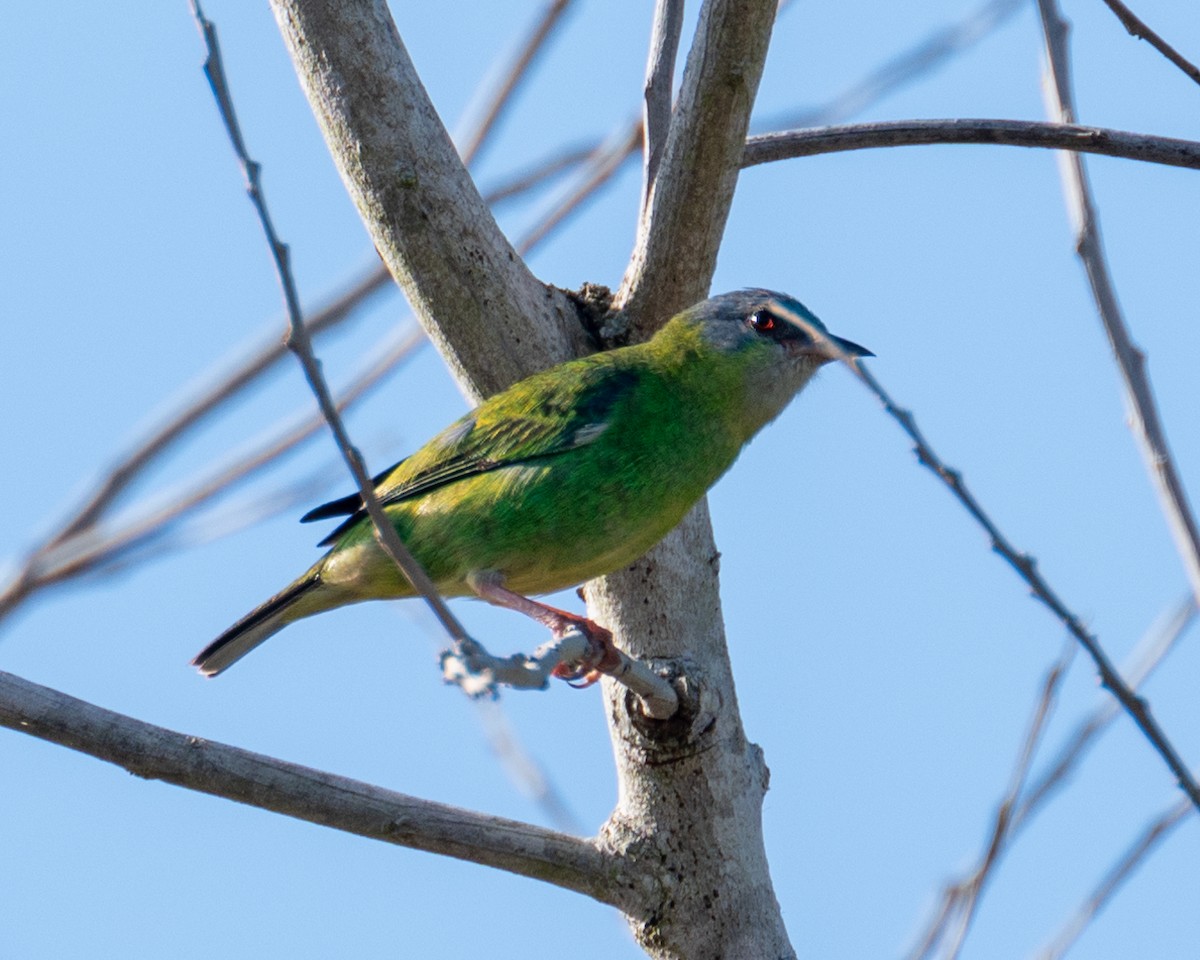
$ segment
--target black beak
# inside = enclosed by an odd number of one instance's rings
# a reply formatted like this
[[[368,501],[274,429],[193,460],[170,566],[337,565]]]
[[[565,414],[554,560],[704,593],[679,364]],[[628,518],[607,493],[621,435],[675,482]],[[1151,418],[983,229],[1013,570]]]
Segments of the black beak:
[[[828,339],[834,343],[841,351],[851,357],[861,358],[872,357],[876,356],[873,352],[862,346],[849,340],[828,333]]]

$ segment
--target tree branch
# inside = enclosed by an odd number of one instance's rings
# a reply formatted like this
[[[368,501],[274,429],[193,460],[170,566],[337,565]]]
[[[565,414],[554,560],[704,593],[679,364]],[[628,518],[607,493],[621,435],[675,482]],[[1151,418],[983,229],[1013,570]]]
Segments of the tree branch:
[[[1191,812],[1187,799],[1182,799],[1149,823],[1105,875],[1092,893],[1080,906],[1059,932],[1037,955],[1038,960],[1061,960],[1094,919],[1111,901],[1120,888],[1170,834]]]
[[[914,947],[907,955],[911,960],[922,960],[934,954],[954,923],[962,924],[961,916],[966,898],[974,898],[971,909],[976,909],[989,873],[995,871],[1003,856],[1036,814],[1079,764],[1097,738],[1120,712],[1120,705],[1110,697],[1105,698],[1075,730],[1036,777],[1027,780],[1015,805],[1002,803],[997,807],[1005,815],[1006,827],[1001,845],[994,849],[990,846],[976,865],[945,886],[938,898],[939,906]],[[1180,638],[1197,614],[1197,605],[1190,595],[1168,617],[1160,619],[1141,639],[1121,672],[1136,690]]]
[[[1159,499],[1194,594],[1200,602],[1200,532],[1170,450],[1146,369],[1146,355],[1134,343],[1119,306],[1104,252],[1098,217],[1082,158],[1074,153],[1061,154],[1061,170],[1065,197],[1076,234],[1076,251],[1085,268],[1096,306],[1124,384],[1132,427],[1147,468],[1156,487]],[[1069,68],[1066,22],[1060,17],[1055,0],[1038,0],[1045,39],[1046,72],[1045,85],[1048,108],[1061,122],[1073,123],[1075,115]]]
[[[905,120],[793,130],[754,136],[747,140],[741,166],[746,167],[788,159],[855,150],[902,146],[957,144],[995,144],[1085,152],[1200,170],[1200,142],[1063,123],[992,119],[941,119],[935,120]]]
[[[467,166],[472,165],[489,139],[498,121],[507,107],[511,105],[517,88],[528,77],[531,66],[545,47],[546,43],[560,23],[572,0],[550,0],[532,31],[521,46],[501,81],[492,88],[480,120],[472,125],[474,129],[461,151],[462,163]]]
[[[644,91],[643,122],[643,150],[644,154],[642,195],[639,210],[646,211],[664,147],[669,134],[672,115],[675,63],[682,28],[684,3],[680,0],[656,0]]]
[[[955,960],[960,954],[986,885],[1011,841],[1015,811],[1029,776],[1035,755],[1057,701],[1060,689],[1075,652],[1075,646],[1069,642],[1043,678],[1040,693],[1007,787],[993,815],[986,845],[977,864],[968,874],[945,889],[935,922],[930,925],[920,943],[908,956],[913,960],[927,960],[948,937],[949,941],[944,951],[947,960]]]
[[[1167,59],[1195,82],[1200,84],[1200,70],[1183,56],[1139,18],[1120,0],[1104,0],[1105,4],[1110,8],[1133,37],[1147,41]]]
[[[192,10],[205,42],[208,55],[204,67],[237,158],[245,176],[247,192],[257,214],[270,250],[285,303],[289,326],[285,344],[296,356],[339,451],[355,481],[364,508],[371,520],[379,546],[392,560],[439,621],[455,645],[468,654],[482,651],[451,611],[433,581],[404,544],[383,509],[361,454],[351,441],[325,380],[303,320],[299,297],[290,265],[289,249],[276,233],[261,184],[261,166],[250,157],[236,115],[223,68],[215,27],[204,15],[198,0],[191,0]]]
[[[1196,809],[1200,813],[1200,787],[1172,743],[1151,712],[1148,701],[1134,692],[1117,671],[1096,636],[1089,632],[1077,615],[1069,609],[1038,570],[1035,558],[1017,549],[1005,536],[967,487],[960,472],[946,465],[934,452],[917,425],[911,411],[899,407],[874,376],[859,362],[850,358],[848,363],[862,383],[877,396],[888,414],[893,417],[913,442],[918,461],[941,479],[972,517],[988,534],[994,551],[1004,558],[1031,588],[1033,595],[1051,610],[1092,659],[1102,684],[1115,698],[1162,759]]]
[[[961,55],[995,31],[1026,5],[1024,0],[990,0],[961,19],[934,29],[922,40],[888,59],[822,105],[777,114],[754,124],[760,128],[810,128],[839,122],[862,111]]]
[[[271,0],[276,19],[333,158],[379,252],[463,388],[476,400],[506,387],[530,373],[586,351],[588,341],[566,296],[538,282],[508,243],[463,166],[414,69],[384,0]]]
[[[638,339],[644,338],[678,311],[706,296],[737,179],[738,167],[776,12],[774,0],[708,0],[703,4],[659,168],[640,222],[637,243],[614,304],[628,313]]]
[[[372,839],[494,867],[585,894],[605,903],[621,906],[635,867],[617,863],[589,841],[524,823],[455,808],[152,725],[97,706],[0,671],[0,725],[112,762],[143,778],[159,780]]]

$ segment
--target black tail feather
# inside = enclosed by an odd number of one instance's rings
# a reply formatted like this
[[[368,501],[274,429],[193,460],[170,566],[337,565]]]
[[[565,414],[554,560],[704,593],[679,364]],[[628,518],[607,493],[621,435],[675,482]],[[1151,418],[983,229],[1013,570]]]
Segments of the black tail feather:
[[[214,676],[241,658],[284,626],[288,621],[279,621],[279,616],[302,596],[321,583],[319,574],[313,573],[307,577],[297,581],[256,608],[225,631],[208,645],[193,659],[192,664],[207,676]]]

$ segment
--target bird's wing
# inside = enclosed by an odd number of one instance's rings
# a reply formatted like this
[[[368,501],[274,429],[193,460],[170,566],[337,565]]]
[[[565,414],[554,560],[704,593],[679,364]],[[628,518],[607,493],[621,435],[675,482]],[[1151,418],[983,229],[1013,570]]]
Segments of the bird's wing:
[[[413,455],[374,477],[375,490],[383,505],[399,503],[463,479],[505,467],[551,457],[591,443],[607,429],[615,409],[635,388],[640,377],[637,369],[617,368],[599,356],[572,363],[569,374],[559,369],[539,374],[488,400],[445,430]],[[355,493],[314,509],[301,518],[303,522],[343,515],[348,517],[320,545],[330,545],[366,515],[360,495]]]

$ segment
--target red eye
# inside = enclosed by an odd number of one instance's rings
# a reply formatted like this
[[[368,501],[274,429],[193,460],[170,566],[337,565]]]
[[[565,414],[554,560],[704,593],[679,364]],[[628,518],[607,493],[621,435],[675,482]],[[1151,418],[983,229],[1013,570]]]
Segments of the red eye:
[[[772,315],[769,311],[763,310],[757,312],[750,317],[749,322],[752,328],[758,332],[763,333],[769,333],[776,329],[778,323],[777,318]]]

